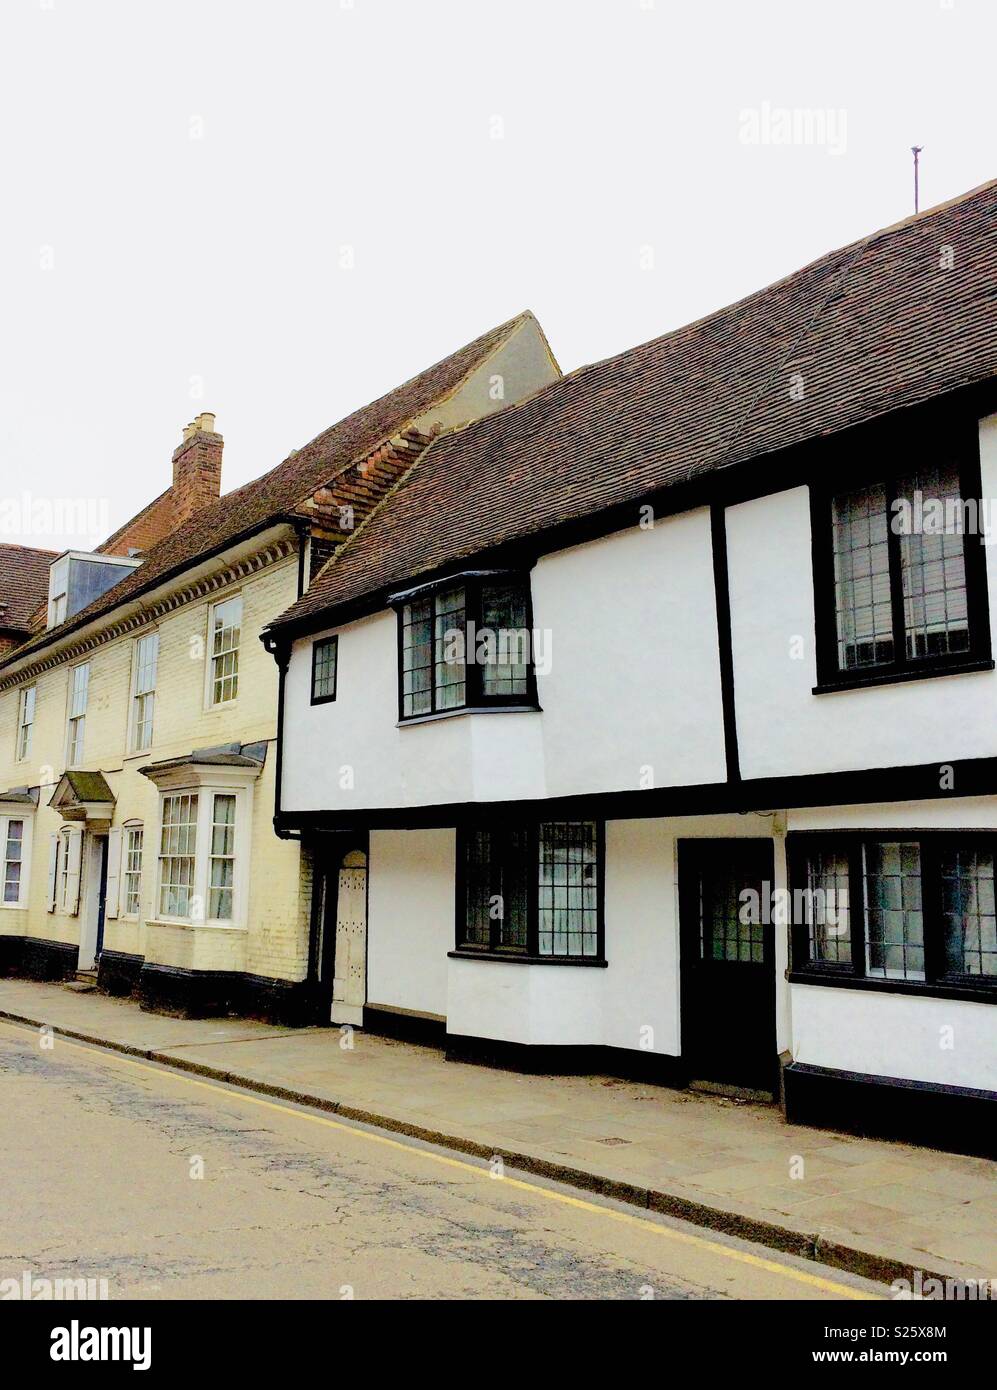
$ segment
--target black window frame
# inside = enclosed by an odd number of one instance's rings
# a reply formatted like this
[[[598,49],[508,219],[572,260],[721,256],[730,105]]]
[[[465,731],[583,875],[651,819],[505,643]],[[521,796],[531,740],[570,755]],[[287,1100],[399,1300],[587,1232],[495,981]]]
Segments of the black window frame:
[[[975,829],[956,831],[896,827],[869,831],[798,831],[787,834],[788,884],[791,902],[795,904],[795,893],[808,887],[806,866],[809,853],[821,849],[847,855],[849,868],[849,900],[850,962],[816,962],[810,956],[808,924],[792,911],[790,967],[786,977],[793,983],[862,988],[876,991],[997,1003],[997,977],[946,972],[942,900],[941,859],[943,852],[983,845],[997,857],[997,831]],[[924,954],[924,981],[866,974],[867,927],[864,906],[863,847],[882,842],[919,844]]]
[[[310,683],[310,705],[319,705],[336,701],[338,686],[338,634],[317,640],[312,643],[312,655]],[[331,694],[316,695],[316,675],[319,649],[331,646],[335,654],[334,662],[333,686]]]
[[[398,721],[405,724],[460,715],[471,712],[539,709],[532,643],[534,624],[530,572],[521,570],[496,570],[492,571],[468,571],[451,575],[393,597],[390,601],[397,613]],[[431,602],[435,620],[435,601],[441,595],[460,588],[464,590],[464,627],[473,620],[477,630],[482,629],[482,593],[485,587],[512,583],[521,586],[525,602],[525,627],[531,637],[526,679],[526,691],[520,694],[486,693],[483,688],[484,666],[474,662],[465,662],[465,695],[463,705],[438,706],[435,677],[430,684],[430,709],[415,713],[405,713],[404,670],[404,636],[406,608],[412,603],[427,600]]]
[[[912,657],[907,655],[901,563],[901,537],[891,524],[894,502],[903,497],[898,486],[922,465],[936,459],[954,464],[958,469],[961,498],[982,500],[978,421],[974,419],[884,433],[878,430],[857,451],[861,458],[855,463],[828,459],[824,474],[833,481],[809,483],[814,593],[817,682],[813,694],[982,670],[993,670],[984,535],[963,534],[969,645],[967,651]],[[876,486],[885,487],[889,560],[893,660],[866,667],[842,668],[839,664],[834,568],[833,500],[849,492]],[[894,467],[883,468],[881,460],[887,456],[902,459]]]
[[[568,821],[542,820],[509,824],[494,820],[469,822],[457,827],[455,890],[455,946],[448,956],[458,959],[513,962],[525,964],[605,967],[608,963],[605,954],[605,821],[598,819],[580,816]],[[595,826],[597,938],[595,954],[582,956],[542,954],[539,949],[539,845],[541,824],[589,823]],[[486,830],[506,837],[511,829],[525,830],[527,837],[526,862],[535,868],[527,899],[527,942],[522,948],[498,944],[498,922],[492,924],[492,941],[487,945],[469,943],[464,939],[466,931],[467,871],[470,836],[477,831]]]

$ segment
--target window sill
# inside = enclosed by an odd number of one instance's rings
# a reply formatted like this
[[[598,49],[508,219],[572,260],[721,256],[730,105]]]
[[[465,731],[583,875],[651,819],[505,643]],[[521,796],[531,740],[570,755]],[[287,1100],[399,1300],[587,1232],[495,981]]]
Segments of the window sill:
[[[869,687],[909,682],[946,676],[989,671],[995,670],[995,661],[988,659],[975,659],[951,664],[947,663],[906,668],[898,671],[871,672],[864,674],[845,675],[841,678],[820,682],[811,689],[814,695],[828,694]]]
[[[183,919],[171,918],[151,918],[145,920],[145,926],[150,927],[167,927],[185,930],[204,930],[248,933],[248,928],[233,923],[207,921],[195,922]]]
[[[997,1004],[997,984],[977,986],[955,982],[919,982],[872,978],[829,971],[825,974],[811,971],[787,971],[786,978],[789,983],[825,987],[864,990],[868,991],[992,1004]]]
[[[567,957],[545,956],[455,949],[448,952],[448,957],[452,959],[504,964],[608,968],[608,961],[603,957]]]
[[[400,718],[395,726],[399,728],[469,715],[482,714],[525,714],[543,712],[539,704],[511,704],[509,705],[490,705],[463,707],[421,715]]]

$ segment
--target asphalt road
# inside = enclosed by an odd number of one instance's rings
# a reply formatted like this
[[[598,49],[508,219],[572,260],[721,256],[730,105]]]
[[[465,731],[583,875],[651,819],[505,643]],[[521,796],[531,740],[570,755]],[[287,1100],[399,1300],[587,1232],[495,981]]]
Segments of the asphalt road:
[[[510,1171],[494,1176],[487,1164],[330,1116],[56,1037],[48,1049],[32,1028],[0,1022],[0,1278],[105,1278],[109,1297],[163,1299],[239,1298],[476,1299],[856,1299],[886,1297],[886,1289],[830,1269]]]

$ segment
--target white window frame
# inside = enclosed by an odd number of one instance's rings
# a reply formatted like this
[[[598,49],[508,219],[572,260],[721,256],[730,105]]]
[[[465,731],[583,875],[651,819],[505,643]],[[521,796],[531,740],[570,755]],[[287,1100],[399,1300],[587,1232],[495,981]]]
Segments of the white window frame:
[[[128,921],[139,921],[142,916],[142,886],[145,867],[145,828],[143,822],[133,820],[125,823],[122,828],[119,888],[119,918]],[[137,879],[136,895],[137,901],[137,910],[129,911],[129,881],[132,877]],[[140,839],[137,851],[138,861],[138,869],[131,868],[131,856],[135,851],[132,845],[133,837],[137,835]]]
[[[65,749],[65,764],[67,768],[82,767],[85,748],[86,721],[88,706],[91,665],[88,660],[70,667],[68,675],[67,708]],[[82,709],[76,709],[76,675],[82,671],[86,672],[82,690]],[[79,735],[77,739],[73,724],[79,720]]]
[[[68,602],[68,580],[69,554],[67,553],[54,562],[50,567],[47,625],[48,629],[58,626],[65,621]]]
[[[37,683],[33,683],[19,690],[17,724],[15,734],[15,761],[26,761],[30,756],[35,715],[37,707]],[[30,702],[30,718],[25,718],[29,711]]]
[[[130,752],[146,752],[152,747],[155,739],[155,710],[158,673],[159,637],[158,628],[137,637],[133,643],[132,654],[129,709],[128,746]],[[149,721],[142,720],[139,715],[144,709],[142,701],[151,701]],[[147,742],[140,742],[140,730],[147,721],[149,730]],[[152,659],[144,659],[143,652],[146,645],[152,643]]]
[[[28,906],[33,826],[33,807],[16,808],[12,806],[8,809],[0,808],[0,909],[25,910]],[[7,855],[9,826],[12,821],[21,823],[19,895],[16,901],[6,901],[5,896],[8,860]]]
[[[159,781],[160,801],[154,842],[149,838],[146,848],[148,854],[150,844],[155,858],[155,881],[151,920],[168,924],[219,929],[245,929],[248,921],[249,871],[252,830],[252,782],[257,774],[244,769],[207,766],[197,769],[176,769],[177,777]],[[186,916],[164,915],[161,910],[163,817],[167,797],[178,796],[198,797],[190,911]],[[212,853],[212,826],[216,796],[235,795],[235,815],[231,919],[213,919],[209,915]]]
[[[78,826],[65,826],[55,834],[56,848],[54,893],[50,910],[66,915],[79,916],[82,897],[84,831]],[[76,869],[71,873],[71,851],[75,845],[79,859]],[[74,894],[70,900],[71,889]]]
[[[208,606],[205,672],[205,708],[209,710],[227,707],[235,704],[238,698],[241,659],[242,629],[244,617],[243,595],[241,591],[229,595]],[[239,638],[235,645],[215,652],[215,616],[219,609],[231,603],[237,603],[239,608]],[[215,700],[216,662],[230,654],[235,655],[234,670],[229,674],[234,677],[235,694],[225,699]],[[223,680],[228,677],[220,676],[217,680]]]

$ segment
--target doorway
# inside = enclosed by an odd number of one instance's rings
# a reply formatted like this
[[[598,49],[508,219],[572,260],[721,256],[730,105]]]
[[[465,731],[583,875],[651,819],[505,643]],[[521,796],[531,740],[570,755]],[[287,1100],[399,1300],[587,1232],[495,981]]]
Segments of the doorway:
[[[108,848],[108,836],[92,834],[85,838],[85,887],[80,917],[80,940],[77,969],[81,971],[95,971],[103,943],[106,906]]]
[[[682,1053],[691,1079],[775,1093],[778,1070],[776,1047],[774,937],[770,907],[774,868],[773,842],[764,839],[686,840],[679,845],[679,881],[681,952],[681,1019]]]
[[[366,992],[367,903],[368,856],[367,848],[342,838],[338,844],[333,840],[317,848],[313,896],[314,968],[324,1015],[331,1023],[362,1026]]]

